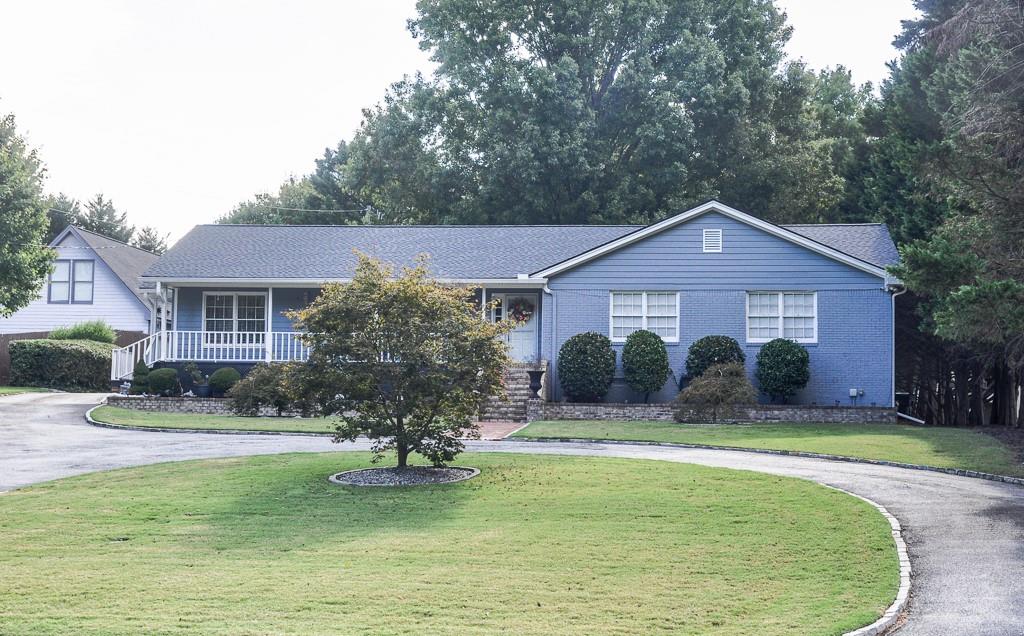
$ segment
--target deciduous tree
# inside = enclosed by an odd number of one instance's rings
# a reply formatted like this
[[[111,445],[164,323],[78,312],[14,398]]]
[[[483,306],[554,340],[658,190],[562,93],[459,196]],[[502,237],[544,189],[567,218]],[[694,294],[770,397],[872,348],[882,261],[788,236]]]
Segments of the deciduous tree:
[[[299,393],[325,415],[339,419],[335,441],[352,440],[363,434],[371,439],[376,460],[389,450],[397,452],[397,466],[406,467],[411,453],[419,453],[438,467],[454,458],[463,448],[460,437],[475,430],[474,419],[489,398],[502,390],[502,374],[509,362],[507,347],[498,337],[515,326],[511,321],[491,323],[483,319],[470,289],[446,287],[430,278],[425,263],[396,272],[386,265],[362,255],[351,283],[326,285],[312,305],[293,314],[313,350],[301,374]]]

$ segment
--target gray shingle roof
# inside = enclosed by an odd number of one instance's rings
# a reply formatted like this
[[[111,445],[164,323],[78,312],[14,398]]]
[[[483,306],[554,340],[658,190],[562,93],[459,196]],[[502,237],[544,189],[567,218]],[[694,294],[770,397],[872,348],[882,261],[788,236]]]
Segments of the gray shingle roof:
[[[825,224],[783,225],[784,228],[879,267],[896,264],[899,260],[899,254],[885,224],[881,223],[866,223],[862,224]]]
[[[356,262],[355,249],[396,265],[410,265],[418,254],[429,253],[432,274],[440,278],[466,280],[505,279],[536,272],[644,227],[638,226],[322,226],[201,225],[194,228],[146,271],[144,276],[169,279],[212,278],[237,279],[343,279],[351,276]],[[896,262],[898,256],[884,224],[852,225],[782,226],[879,267]]]
[[[141,283],[139,277],[160,258],[157,255],[96,233],[75,227],[76,231],[85,243],[89,245],[123,283],[142,301],[143,290],[154,287],[152,283]]]
[[[530,273],[622,236],[639,226],[286,226],[202,225],[194,228],[146,272],[147,276],[169,278],[249,278],[334,279],[351,277],[356,261],[354,249],[399,266],[411,264],[417,255],[429,252],[431,273],[438,278],[459,279],[507,279]]]

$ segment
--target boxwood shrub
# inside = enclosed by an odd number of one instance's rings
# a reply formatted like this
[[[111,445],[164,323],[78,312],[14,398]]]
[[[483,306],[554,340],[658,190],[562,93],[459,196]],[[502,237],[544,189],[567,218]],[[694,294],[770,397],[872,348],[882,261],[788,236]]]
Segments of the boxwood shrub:
[[[761,391],[774,399],[780,399],[784,402],[793,396],[800,389],[806,386],[809,380],[809,354],[805,348],[790,340],[778,338],[765,344],[758,353],[756,376]]]
[[[629,387],[638,393],[643,394],[645,403],[649,400],[650,394],[659,391],[663,386],[671,371],[666,347],[661,337],[649,330],[638,330],[628,336],[622,351],[622,361],[625,380]]]
[[[290,364],[270,364],[262,363],[255,366],[225,394],[231,399],[230,407],[235,414],[242,416],[258,416],[263,406],[274,408],[279,416],[292,405],[293,399],[289,385],[289,377],[292,372]]]
[[[717,364],[745,363],[745,354],[737,341],[731,337],[719,335],[710,335],[699,339],[690,346],[686,362],[686,368],[687,376],[692,379],[699,377],[710,367]]]
[[[573,402],[594,402],[601,401],[607,393],[613,380],[616,363],[616,355],[611,345],[609,338],[596,332],[587,332],[572,336],[562,346],[557,357],[557,368],[560,384],[567,397]]]
[[[33,339],[12,341],[9,345],[11,364],[11,384],[17,386],[36,386],[71,391],[110,391],[111,352],[114,345],[87,340],[65,340]]]
[[[153,394],[165,396],[176,395],[180,393],[181,387],[177,370],[170,368],[161,368],[150,371],[147,377],[149,392]]]
[[[224,367],[216,370],[209,376],[208,383],[215,395],[222,396],[227,392],[241,379],[241,375],[236,369],[229,367]]]

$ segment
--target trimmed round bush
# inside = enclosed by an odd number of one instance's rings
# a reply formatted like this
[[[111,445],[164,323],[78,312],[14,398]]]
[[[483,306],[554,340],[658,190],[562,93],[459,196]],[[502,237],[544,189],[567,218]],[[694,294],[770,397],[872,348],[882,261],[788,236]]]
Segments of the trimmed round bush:
[[[32,386],[58,389],[68,391],[109,391],[112,345],[88,340],[63,340],[34,339],[12,341],[9,345],[11,364],[11,384],[15,386]]]
[[[761,391],[774,399],[780,399],[784,402],[793,396],[799,390],[806,386],[809,380],[809,354],[805,348],[790,340],[778,338],[763,345],[757,356],[757,364],[756,377]]]
[[[240,374],[236,369],[229,367],[225,367],[216,370],[209,376],[208,383],[215,395],[223,395],[229,391],[241,378]]]
[[[711,335],[699,339],[690,346],[686,361],[687,376],[692,379],[700,376],[710,367],[717,364],[745,363],[745,354],[737,341],[731,337],[719,335]]]
[[[741,404],[751,404],[756,402],[757,394],[748,377],[744,365],[739,363],[713,365],[700,376],[692,381],[687,388],[680,392],[676,400],[677,408],[673,416],[678,423],[692,420],[717,422],[720,417],[730,414],[733,406]]]
[[[626,383],[633,390],[644,395],[645,404],[649,399],[650,394],[658,391],[663,387],[670,372],[668,353],[662,338],[649,330],[638,330],[628,336],[622,351],[622,361]]]
[[[560,385],[569,400],[576,402],[594,402],[601,401],[607,393],[613,380],[616,363],[616,355],[608,337],[595,332],[587,332],[572,336],[562,346],[558,354],[557,367]]]
[[[279,417],[284,410],[290,407],[293,401],[289,387],[290,364],[261,364],[252,368],[247,374],[228,391],[226,395],[231,400],[230,407],[235,414],[243,416],[258,416],[262,407],[267,406],[275,408]]]
[[[114,344],[116,341],[116,333],[114,329],[102,320],[84,322],[68,327],[62,327],[52,330],[49,335],[49,339],[58,340],[86,340]]]
[[[170,368],[163,368],[150,371],[147,378],[150,393],[167,396],[176,394],[180,392],[180,384],[177,370]]]

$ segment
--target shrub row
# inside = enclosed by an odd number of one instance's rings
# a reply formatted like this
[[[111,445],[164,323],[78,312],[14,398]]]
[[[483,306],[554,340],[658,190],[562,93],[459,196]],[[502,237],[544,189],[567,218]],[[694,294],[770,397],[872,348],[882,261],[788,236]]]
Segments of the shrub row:
[[[746,359],[743,350],[735,339],[725,336],[706,336],[694,342],[689,349],[686,361],[686,377],[695,388],[688,393],[684,390],[679,399],[687,400],[687,394],[692,403],[708,404],[716,408],[727,403],[738,404],[737,400],[756,401],[756,394],[747,378],[744,366]],[[616,364],[616,355],[609,338],[596,332],[587,332],[570,337],[560,349],[557,360],[558,377],[563,391],[571,402],[595,402],[603,400],[612,385]],[[809,381],[809,354],[798,343],[779,338],[764,344],[758,353],[756,376],[761,390],[772,399],[788,400]],[[651,394],[661,389],[671,372],[666,348],[662,339],[650,331],[638,330],[627,337],[622,353],[623,373],[628,386],[648,399]]]
[[[35,386],[70,391],[108,391],[109,386],[112,344],[96,342],[89,340],[63,340],[35,339],[12,341],[9,345],[11,364],[11,384],[17,386]]]

